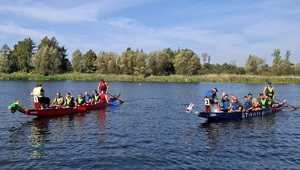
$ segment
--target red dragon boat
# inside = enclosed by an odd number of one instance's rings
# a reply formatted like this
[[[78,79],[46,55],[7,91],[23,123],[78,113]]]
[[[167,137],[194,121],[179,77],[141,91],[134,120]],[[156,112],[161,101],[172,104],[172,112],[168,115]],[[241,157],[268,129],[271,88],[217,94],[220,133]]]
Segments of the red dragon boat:
[[[61,116],[73,114],[77,113],[91,110],[95,110],[112,105],[116,105],[118,104],[117,100],[121,102],[119,103],[123,103],[123,101],[117,98],[121,97],[120,96],[120,92],[116,97],[111,98],[109,103],[102,103],[91,105],[80,106],[71,108],[52,108],[40,109],[38,101],[36,96],[34,96],[34,102],[35,108],[31,109],[27,109],[18,102],[18,101],[8,106],[8,111],[9,109],[11,113],[15,113],[17,111],[27,115],[41,117],[48,117]]]

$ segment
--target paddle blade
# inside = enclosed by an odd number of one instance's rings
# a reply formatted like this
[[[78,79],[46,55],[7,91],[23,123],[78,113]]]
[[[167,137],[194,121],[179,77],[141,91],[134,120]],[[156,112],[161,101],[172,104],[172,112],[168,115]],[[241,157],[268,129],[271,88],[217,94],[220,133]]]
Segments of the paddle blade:
[[[299,108],[295,106],[290,106],[295,110],[299,109]]]
[[[117,105],[117,102],[109,102],[110,105]]]

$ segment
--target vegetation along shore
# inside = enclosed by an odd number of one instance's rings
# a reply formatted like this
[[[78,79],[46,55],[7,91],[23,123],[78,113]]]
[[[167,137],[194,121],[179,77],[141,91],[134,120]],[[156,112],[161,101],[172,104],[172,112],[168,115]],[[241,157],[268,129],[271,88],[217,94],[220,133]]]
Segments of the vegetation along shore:
[[[100,78],[105,78],[106,81],[111,81],[134,82],[185,82],[189,83],[208,82],[214,82],[233,83],[262,84],[270,81],[276,84],[300,84],[300,76],[264,76],[246,75],[224,74],[195,75],[191,76],[180,75],[160,76],[145,76],[139,75],[141,76],[125,75],[118,75],[88,74],[69,73],[53,75],[49,75],[47,76],[28,73],[16,73],[8,74],[0,73],[0,80],[14,80],[37,81],[62,81],[66,80],[75,81],[99,81]]]

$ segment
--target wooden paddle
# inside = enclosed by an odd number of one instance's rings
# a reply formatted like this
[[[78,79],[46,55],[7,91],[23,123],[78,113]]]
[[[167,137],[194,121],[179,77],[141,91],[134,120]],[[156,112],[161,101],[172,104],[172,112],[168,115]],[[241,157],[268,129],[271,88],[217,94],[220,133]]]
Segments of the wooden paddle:
[[[109,96],[113,97],[122,103],[123,103],[125,102],[117,98],[109,93],[106,94],[111,95]]]
[[[287,105],[291,107],[295,110],[300,109],[298,107],[291,105],[287,103],[284,103]],[[281,100],[275,98],[275,100],[282,102],[281,101]]]

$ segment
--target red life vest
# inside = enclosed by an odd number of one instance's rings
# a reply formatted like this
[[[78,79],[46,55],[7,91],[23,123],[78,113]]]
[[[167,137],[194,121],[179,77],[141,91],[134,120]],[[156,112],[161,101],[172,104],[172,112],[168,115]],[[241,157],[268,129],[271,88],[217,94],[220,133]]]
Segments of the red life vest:
[[[105,96],[107,95],[103,94],[100,94],[100,103],[106,103],[106,101]]]
[[[100,86],[101,90],[106,91],[107,91],[107,87],[105,83],[106,82],[101,82]]]

